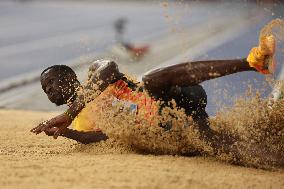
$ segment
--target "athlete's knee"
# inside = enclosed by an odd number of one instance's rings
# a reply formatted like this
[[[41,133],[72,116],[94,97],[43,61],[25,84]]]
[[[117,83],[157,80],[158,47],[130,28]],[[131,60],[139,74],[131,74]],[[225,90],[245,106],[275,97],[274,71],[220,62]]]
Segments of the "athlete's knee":
[[[92,65],[89,68],[89,72],[98,72],[102,70],[112,69],[113,70],[118,70],[118,66],[114,61],[108,60],[97,60],[95,61],[94,61]]]
[[[88,77],[92,79],[97,78],[101,78],[99,79],[103,80],[114,77],[112,78],[114,78],[120,75],[119,68],[118,70],[118,66],[114,61],[106,60],[96,60],[98,61],[94,61],[93,63],[89,68],[89,70]]]

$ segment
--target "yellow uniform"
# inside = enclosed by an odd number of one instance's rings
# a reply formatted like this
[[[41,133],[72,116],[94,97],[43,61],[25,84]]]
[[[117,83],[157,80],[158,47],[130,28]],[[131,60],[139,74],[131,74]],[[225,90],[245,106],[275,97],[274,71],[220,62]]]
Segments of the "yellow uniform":
[[[106,90],[105,90],[95,99],[86,105],[73,121],[73,129],[80,131],[92,131],[97,130],[95,122],[94,115],[99,116],[105,112],[103,111],[105,107],[114,106],[118,103],[122,103],[132,112],[134,116],[139,116],[145,119],[151,123],[154,121],[155,116],[158,112],[158,106],[156,101],[152,98],[142,92],[132,91],[128,86],[126,82],[120,80],[115,83],[108,86]]]

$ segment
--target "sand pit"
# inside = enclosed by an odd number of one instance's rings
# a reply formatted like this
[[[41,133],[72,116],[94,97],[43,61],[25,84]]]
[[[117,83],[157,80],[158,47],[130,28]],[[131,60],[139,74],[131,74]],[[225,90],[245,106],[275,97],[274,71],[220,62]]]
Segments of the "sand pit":
[[[271,171],[230,165],[216,160],[212,158],[196,157],[170,156],[166,155],[160,156],[136,154],[111,143],[101,143],[97,145],[81,145],[69,140],[61,138],[55,140],[42,134],[38,137],[28,131],[40,122],[51,117],[57,113],[35,112],[8,110],[0,110],[1,125],[0,172],[0,180],[1,188],[278,188],[284,188],[284,170],[280,169]]]

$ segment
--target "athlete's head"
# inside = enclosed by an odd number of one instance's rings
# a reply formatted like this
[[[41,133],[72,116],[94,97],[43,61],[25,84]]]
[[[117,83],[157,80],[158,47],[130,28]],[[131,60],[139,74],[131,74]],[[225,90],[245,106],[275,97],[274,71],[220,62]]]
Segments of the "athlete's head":
[[[59,106],[60,105],[65,104],[70,101],[71,103],[76,97],[76,89],[80,84],[74,71],[69,67],[65,65],[55,65],[45,69],[41,74],[41,77],[40,77],[42,88],[47,95],[49,100]]]

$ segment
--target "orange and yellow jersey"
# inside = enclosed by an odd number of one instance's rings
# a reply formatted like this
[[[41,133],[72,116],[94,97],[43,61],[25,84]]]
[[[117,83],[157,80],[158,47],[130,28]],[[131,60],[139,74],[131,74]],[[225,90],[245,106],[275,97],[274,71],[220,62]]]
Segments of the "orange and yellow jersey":
[[[80,131],[92,131],[96,130],[96,116],[103,116],[104,109],[108,107],[115,106],[119,103],[120,106],[124,106],[127,110],[131,111],[132,115],[137,118],[137,124],[142,119],[147,121],[150,124],[155,124],[155,118],[158,114],[158,104],[153,98],[142,92],[134,91],[130,88],[126,82],[122,80],[119,80],[113,84],[109,85],[97,98],[90,102],[86,104],[86,105],[73,121],[73,129]]]

